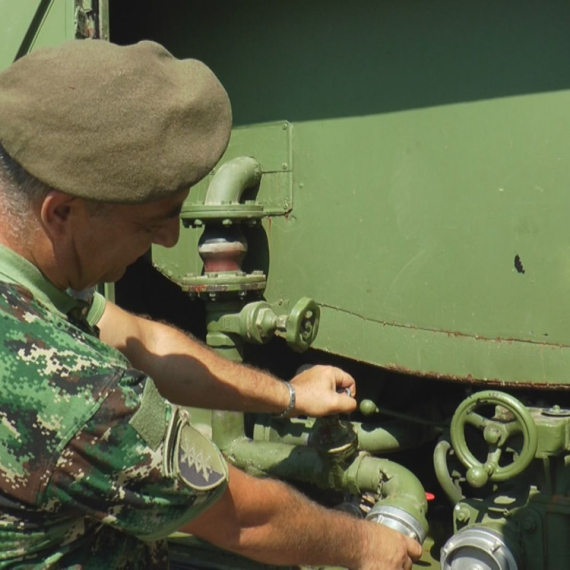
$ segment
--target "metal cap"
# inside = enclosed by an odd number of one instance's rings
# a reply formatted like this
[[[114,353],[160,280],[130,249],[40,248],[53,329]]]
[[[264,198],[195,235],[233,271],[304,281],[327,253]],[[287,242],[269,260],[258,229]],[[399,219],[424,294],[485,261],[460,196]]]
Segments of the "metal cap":
[[[441,570],[519,570],[515,557],[503,538],[498,532],[482,527],[469,527],[461,530],[449,539],[441,551]]]
[[[422,524],[407,512],[400,508],[386,505],[377,505],[371,509],[366,519],[389,527],[417,541],[421,544],[424,542],[426,535]]]

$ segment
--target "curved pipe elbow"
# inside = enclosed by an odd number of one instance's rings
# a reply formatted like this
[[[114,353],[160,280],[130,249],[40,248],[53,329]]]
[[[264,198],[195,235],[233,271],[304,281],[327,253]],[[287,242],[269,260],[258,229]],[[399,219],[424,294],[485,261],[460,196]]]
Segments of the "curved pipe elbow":
[[[251,157],[238,157],[222,165],[213,177],[206,194],[205,205],[238,204],[242,194],[246,189],[256,186],[260,182],[262,174],[261,167],[258,161]]]
[[[446,438],[442,438],[437,444],[434,451],[434,468],[437,479],[440,485],[446,494],[451,503],[455,505],[464,499],[462,492],[455,484],[449,472],[447,464],[447,458],[449,453],[452,448],[451,444]]]
[[[372,490],[380,494],[381,498],[374,506],[367,517],[367,519],[384,524],[417,540],[422,544],[425,539],[429,527],[426,519],[427,509],[427,501],[424,489],[418,478],[403,466],[385,459],[366,456],[360,460],[356,474],[356,484],[373,484],[377,481],[377,489],[372,489],[361,487],[360,490]],[[376,480],[373,475],[374,471],[378,474]]]
[[[346,472],[347,486],[357,493],[368,491],[380,494],[382,503],[391,505],[402,509],[421,521],[425,521],[425,516],[427,512],[427,501],[424,488],[418,478],[406,468],[390,460],[360,454]]]
[[[417,477],[407,469],[401,465],[387,460],[383,460],[382,472],[386,478],[382,485],[381,494],[392,503],[404,507],[407,505],[411,508],[416,510],[424,516],[427,514],[427,502],[425,490]]]

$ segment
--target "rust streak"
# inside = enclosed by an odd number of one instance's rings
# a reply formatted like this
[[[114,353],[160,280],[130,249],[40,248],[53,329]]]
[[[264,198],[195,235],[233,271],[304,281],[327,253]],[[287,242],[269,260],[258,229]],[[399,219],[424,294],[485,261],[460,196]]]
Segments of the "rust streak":
[[[429,371],[416,371],[400,365],[390,363],[382,366],[388,370],[411,376],[430,379],[457,382],[466,384],[490,386],[506,388],[527,388],[535,390],[542,390],[546,389],[553,390],[570,390],[570,384],[560,384],[529,381],[511,382],[494,378],[474,378],[471,374],[461,375],[442,374],[437,372]]]

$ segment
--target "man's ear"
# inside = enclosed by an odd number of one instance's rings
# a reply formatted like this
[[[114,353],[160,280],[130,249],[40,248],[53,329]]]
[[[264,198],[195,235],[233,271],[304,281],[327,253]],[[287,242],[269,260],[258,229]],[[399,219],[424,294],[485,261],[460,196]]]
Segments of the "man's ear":
[[[78,200],[77,198],[52,189],[46,196],[41,204],[39,214],[41,222],[47,234],[52,238],[56,237],[61,238],[65,236],[70,229],[72,223],[71,219],[73,215],[77,214]]]

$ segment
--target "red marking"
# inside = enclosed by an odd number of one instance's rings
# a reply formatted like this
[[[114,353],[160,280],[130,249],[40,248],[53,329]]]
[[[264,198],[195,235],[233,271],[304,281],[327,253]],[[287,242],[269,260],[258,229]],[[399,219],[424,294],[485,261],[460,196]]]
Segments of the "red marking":
[[[425,497],[427,501],[433,501],[435,499],[435,495],[433,493],[425,492]]]

